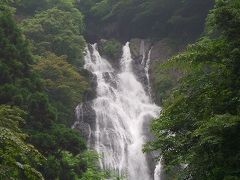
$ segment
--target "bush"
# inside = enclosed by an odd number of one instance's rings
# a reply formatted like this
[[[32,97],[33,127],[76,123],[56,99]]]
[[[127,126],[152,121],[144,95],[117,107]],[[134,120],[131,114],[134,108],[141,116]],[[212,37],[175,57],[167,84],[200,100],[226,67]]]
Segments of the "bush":
[[[122,50],[122,46],[120,42],[114,39],[112,39],[107,41],[106,41],[102,43],[102,44],[99,48],[101,54],[105,55],[108,59],[115,61],[118,60],[121,56]]]

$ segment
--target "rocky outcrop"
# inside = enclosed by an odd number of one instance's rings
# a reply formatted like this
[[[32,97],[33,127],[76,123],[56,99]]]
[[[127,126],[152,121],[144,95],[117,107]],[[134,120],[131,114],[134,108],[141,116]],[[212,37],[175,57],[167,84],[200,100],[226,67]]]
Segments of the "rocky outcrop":
[[[149,40],[137,39],[132,39],[130,42],[130,48],[133,61],[133,70],[135,74],[138,79],[143,85],[147,93],[149,93],[149,87],[148,89],[149,82],[146,74],[147,60],[150,58],[151,61],[149,69],[150,79],[152,90],[151,94],[152,94],[154,99],[156,99],[156,95],[159,88],[156,84],[157,80],[160,76],[155,76],[158,71],[156,67],[163,63],[167,61],[167,59],[177,52],[173,45],[171,41],[165,39],[157,42],[153,42]],[[79,105],[76,109],[76,122],[73,127],[78,130],[88,142],[91,147],[94,147],[94,134],[91,132],[96,130],[96,113],[92,107],[93,101],[96,97],[96,90],[97,86],[96,77],[92,74],[90,72],[86,72],[90,82],[91,86],[85,93],[83,100],[83,103]],[[116,71],[120,69],[120,62],[121,56],[119,56],[115,59],[108,59],[108,56],[104,52],[100,50],[104,45],[108,41],[104,40],[100,40],[98,44],[98,48],[102,57],[105,57],[112,65]],[[153,159],[156,157],[156,153],[148,153],[147,158],[149,166],[153,175],[156,163]],[[144,129],[143,131],[148,140],[152,140],[154,138],[151,134],[149,129],[151,121],[148,121],[143,124]],[[103,76],[105,80],[111,84],[112,87],[117,86],[116,82],[112,81],[109,73],[104,73]],[[177,77],[180,75],[173,71],[169,71],[169,77]],[[89,47],[90,53],[93,50]]]
[[[180,47],[181,46],[176,46],[173,42],[168,39],[164,39],[156,42],[151,42],[150,40],[136,39],[131,39],[130,44],[131,53],[133,60],[133,69],[136,76],[141,83],[145,86],[146,92],[148,91],[147,87],[148,81],[147,83],[146,70],[146,61],[149,57],[150,59],[149,75],[150,79],[151,93],[153,99],[157,104],[161,104],[158,99],[159,93],[158,95],[159,90],[167,90],[162,88],[160,84],[158,87],[159,79],[162,74],[157,71],[161,71],[160,65],[164,63],[171,57],[185,47],[184,45]],[[150,169],[153,174],[156,166],[156,162],[152,160],[155,159],[159,152],[152,152],[147,154],[147,158]],[[164,76],[167,76],[175,84],[177,80],[181,75],[179,71],[175,69],[170,69],[169,71],[165,72]],[[144,126],[144,132],[146,137],[148,137],[148,141],[150,141],[154,138],[149,129],[151,121],[149,121],[144,123],[143,128]],[[167,176],[163,171],[162,176],[163,179],[167,179]],[[160,81],[162,82],[164,83],[164,81]]]
[[[80,72],[80,74],[84,76],[87,80],[89,84],[89,88],[86,89],[83,95],[83,100],[81,101],[85,102],[90,101],[96,98],[96,92],[95,90],[97,86],[96,80],[96,76],[91,73],[88,71],[84,69],[82,69],[78,72]]]
[[[182,75],[181,71],[177,68],[173,67],[174,68],[162,69],[160,66],[164,63],[170,58],[179,52],[183,50],[186,46],[186,44],[181,44],[169,39],[163,39],[159,41],[154,43],[153,43],[151,55],[151,61],[149,71],[150,81],[152,89],[151,93],[155,103],[159,105],[161,105],[164,98],[169,95],[170,92],[172,88],[174,88],[177,84],[179,79]]]
[[[148,58],[148,54],[151,48],[151,41],[149,40],[137,39],[133,39],[130,41],[130,45],[131,53],[133,61],[133,65],[132,65],[134,73],[139,81],[143,84],[146,92],[149,90],[147,89],[148,83],[145,70],[147,58]]]
[[[80,133],[88,143],[89,145],[93,147],[94,144],[92,130],[95,130],[96,122],[95,124],[96,118],[96,114],[93,108],[92,107],[93,101],[96,97],[96,91],[97,85],[96,76],[90,72],[86,70],[81,70],[82,74],[84,74],[85,77],[87,77],[90,87],[84,92],[83,99],[82,103],[77,106],[75,110],[75,114],[76,118],[75,117],[75,122],[72,128],[73,128],[79,131]],[[89,46],[89,50],[92,51],[92,50]]]
[[[175,51],[171,46],[169,41],[165,39],[163,40],[161,40],[157,42],[153,43],[151,54],[151,64],[153,64],[155,62],[162,63],[166,62],[168,58],[169,58],[173,55]]]
[[[74,125],[73,124],[73,128],[79,130],[79,131],[86,141],[88,141],[89,145],[93,147],[94,145],[94,138],[92,132],[92,130],[95,130],[96,126],[96,122],[95,124],[96,118],[96,114],[93,108],[92,107],[92,101],[87,101],[77,106],[75,110],[76,117],[76,121]]]

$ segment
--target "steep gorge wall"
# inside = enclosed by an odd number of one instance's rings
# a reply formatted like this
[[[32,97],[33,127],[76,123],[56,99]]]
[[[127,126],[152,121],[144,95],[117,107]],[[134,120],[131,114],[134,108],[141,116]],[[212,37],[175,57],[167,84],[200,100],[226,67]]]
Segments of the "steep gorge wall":
[[[179,52],[185,49],[187,43],[177,43],[170,39],[164,39],[157,41],[152,41],[148,39],[130,39],[130,45],[132,56],[134,60],[134,64],[133,66],[136,74],[138,78],[146,87],[147,83],[145,74],[141,62],[143,58],[147,58],[148,54],[147,54],[151,49],[150,58],[150,62],[149,73],[151,90],[151,94],[154,101],[156,104],[161,105],[163,100],[165,96],[167,96],[172,88],[177,85],[177,80],[181,77],[181,73],[177,68],[172,68],[165,70],[161,65],[168,61],[168,59],[175,55]],[[143,42],[144,44],[144,53],[143,50]]]
[[[154,102],[160,105],[162,104],[162,100],[177,83],[178,80],[181,76],[181,72],[177,69],[171,69],[165,70],[161,65],[168,61],[168,59],[175,55],[179,52],[185,49],[188,43],[177,43],[170,39],[164,39],[157,41],[153,41],[149,39],[142,39],[136,38],[130,40],[130,47],[133,60],[133,66],[134,72],[138,79],[145,87],[147,92],[147,79],[146,74],[144,70],[144,66],[141,64],[144,58],[148,58],[148,53],[151,49],[150,58],[150,64],[149,71],[151,90],[151,94]],[[119,69],[122,52],[121,46],[117,53],[117,55],[113,58],[112,58],[102,50],[105,44],[108,40],[102,39],[97,42],[99,50],[101,56],[107,59],[111,64],[117,71]],[[89,103],[93,99],[95,98],[95,94],[96,82],[95,78],[92,74],[88,72],[88,76],[91,83],[91,88],[85,92],[85,96],[84,101]],[[125,43],[121,43],[122,46]]]
[[[157,104],[162,105],[158,98],[159,91],[166,91],[162,85],[165,79],[161,79],[161,75],[167,76],[171,81],[174,81],[173,85],[175,85],[178,78],[179,78],[180,74],[179,72],[174,70],[162,73],[161,64],[165,63],[170,57],[180,50],[180,47],[173,46],[171,41],[165,39],[157,42],[153,42],[147,39],[130,39],[130,46],[131,54],[133,61],[133,71],[138,81],[142,83],[146,92],[149,93],[149,81],[146,75],[146,63],[148,58],[150,58],[150,65],[149,69],[150,81],[150,88],[153,101]],[[77,120],[73,127],[79,130],[86,139],[91,147],[94,147],[94,134],[91,132],[95,130],[96,122],[96,114],[92,107],[93,101],[96,97],[96,78],[93,74],[88,72],[86,75],[90,81],[91,87],[88,91],[85,92],[84,99],[83,103],[79,105],[76,109],[76,116]],[[106,58],[112,65],[116,71],[120,70],[119,67],[120,67],[121,53],[120,53],[114,58],[109,58],[109,55],[104,52],[100,50],[101,56]],[[153,160],[156,156],[154,153],[148,153],[147,158],[148,166],[151,170],[151,174],[153,177],[156,164]],[[150,132],[150,125],[151,121],[145,121],[143,127],[144,127],[143,131],[148,140],[152,140],[154,138]],[[102,49],[107,40],[102,40],[98,42],[98,49]],[[162,173],[163,179],[166,179],[165,175]],[[89,46],[89,50],[92,51],[90,44]],[[120,48],[118,52],[121,52]],[[162,96],[159,98],[163,98]]]

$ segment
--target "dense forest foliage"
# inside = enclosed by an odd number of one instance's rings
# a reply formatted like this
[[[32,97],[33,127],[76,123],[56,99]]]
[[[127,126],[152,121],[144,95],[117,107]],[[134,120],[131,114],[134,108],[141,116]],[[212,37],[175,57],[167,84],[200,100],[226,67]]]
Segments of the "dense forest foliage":
[[[125,40],[136,37],[160,39],[167,36],[182,40],[192,40],[198,37],[202,32],[204,27],[204,23],[208,10],[213,6],[214,0],[183,0],[185,1],[177,0],[82,0],[77,4],[86,17],[86,27],[88,30],[86,33],[86,37],[90,40],[106,37],[108,38],[113,37]]]
[[[95,41],[102,38],[108,38],[99,49],[111,59],[117,59],[121,53],[119,41],[137,37],[158,40],[166,37],[181,42],[193,41],[201,35],[204,29],[205,17],[207,19],[204,36],[194,44],[190,45],[185,51],[172,58],[165,64],[160,66],[156,64],[156,71],[162,71],[172,68],[178,69],[182,76],[179,81],[173,79],[172,84],[163,84],[169,93],[155,92],[164,97],[162,115],[152,123],[152,129],[157,139],[148,144],[144,150],[160,150],[163,157],[166,171],[170,174],[172,179],[188,179],[235,180],[240,179],[240,98],[240,33],[240,0],[216,0],[214,8],[207,17],[208,12],[213,6],[214,0],[64,0],[0,0],[0,179],[65,179],[99,180],[111,176],[106,172],[102,171],[98,166],[98,155],[87,148],[86,142],[78,131],[71,129],[74,118],[74,110],[77,104],[82,102],[84,94],[90,87],[88,77],[82,72],[84,51],[86,41]],[[161,72],[157,72],[154,78],[161,79]]]
[[[240,38],[239,34],[240,30],[240,0],[220,1],[216,2],[214,9],[209,14],[207,19],[205,36],[200,39],[194,44],[188,46],[187,50],[172,58],[165,64],[161,66],[162,69],[175,67],[181,70],[184,74],[176,86],[164,101],[163,106],[163,110],[159,119],[155,120],[152,125],[152,129],[156,137],[155,141],[148,144],[147,149],[156,150],[160,149],[166,166],[165,169],[169,172],[175,174],[175,179],[198,179],[203,180],[207,179],[216,180],[235,180],[240,179],[240,113],[240,77]]]
[[[27,1],[18,2],[12,1],[1,1],[0,8],[0,124],[0,179],[94,179],[101,179],[105,177],[107,173],[101,171],[97,165],[98,155],[94,152],[87,150],[85,141],[77,131],[70,128],[74,118],[74,109],[77,104],[81,102],[84,91],[88,88],[88,84],[87,79],[82,76],[79,70],[83,57],[83,52],[85,45],[85,41],[82,35],[84,28],[83,18],[80,11],[73,7],[73,1]],[[17,19],[18,23],[14,20]]]

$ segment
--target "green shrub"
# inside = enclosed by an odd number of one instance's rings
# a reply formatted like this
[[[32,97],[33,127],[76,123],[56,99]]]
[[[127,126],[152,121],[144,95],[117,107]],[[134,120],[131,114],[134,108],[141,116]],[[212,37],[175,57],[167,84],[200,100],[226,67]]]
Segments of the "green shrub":
[[[122,50],[122,46],[120,42],[114,39],[110,39],[112,40],[108,40],[104,42],[103,42],[99,49],[101,53],[102,54],[104,55],[111,60],[118,60],[121,56]]]

